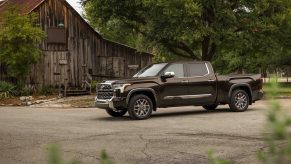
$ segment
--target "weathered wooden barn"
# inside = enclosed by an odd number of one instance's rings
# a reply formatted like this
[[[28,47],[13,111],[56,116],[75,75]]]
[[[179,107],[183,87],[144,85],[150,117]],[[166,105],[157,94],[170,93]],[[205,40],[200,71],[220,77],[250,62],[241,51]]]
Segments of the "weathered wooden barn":
[[[128,46],[111,41],[104,38],[90,26],[70,4],[64,0],[6,0],[0,3],[0,14],[10,5],[14,5],[18,6],[22,14],[28,14],[34,12],[40,17],[37,23],[45,32],[47,36],[41,43],[41,49],[43,53],[42,57],[38,64],[34,65],[28,79],[29,83],[37,85],[50,85],[67,84],[70,86],[81,86],[84,80],[88,74],[97,80],[107,78],[115,78],[130,77],[139,69],[151,63],[152,61],[152,54],[139,52],[135,49]]]

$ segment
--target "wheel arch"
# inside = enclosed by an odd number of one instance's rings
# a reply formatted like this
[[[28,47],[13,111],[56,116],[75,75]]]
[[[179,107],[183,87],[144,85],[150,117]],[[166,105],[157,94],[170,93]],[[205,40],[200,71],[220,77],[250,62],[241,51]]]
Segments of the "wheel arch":
[[[130,100],[134,95],[141,94],[148,96],[152,101],[153,105],[153,110],[156,111],[157,105],[157,98],[156,94],[154,90],[150,88],[139,88],[131,90],[127,96],[126,101],[126,102],[128,105]]]
[[[248,95],[250,100],[250,106],[252,103],[252,93],[251,86],[248,84],[236,84],[232,85],[229,91],[228,96],[229,101],[231,97],[231,95],[233,92],[234,91],[238,89],[244,90]]]

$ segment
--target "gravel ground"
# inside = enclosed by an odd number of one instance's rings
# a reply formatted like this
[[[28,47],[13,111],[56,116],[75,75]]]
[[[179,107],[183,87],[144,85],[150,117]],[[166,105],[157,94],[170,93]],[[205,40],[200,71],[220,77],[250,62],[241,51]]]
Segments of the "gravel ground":
[[[259,163],[256,159],[256,152],[260,149],[264,147],[263,136],[263,131],[265,124],[265,118],[267,101],[260,101],[250,107],[248,111],[241,113],[237,113],[229,111],[227,106],[220,106],[218,111],[209,112],[204,110],[200,107],[182,107],[163,109],[159,109],[150,119],[142,121],[134,121],[130,120],[128,115],[121,118],[112,118],[108,116],[104,110],[93,108],[83,108],[35,107],[0,107],[0,164],[19,164],[17,163],[38,164],[47,163],[47,148],[49,144],[55,143],[59,144],[62,148],[63,157],[67,160],[75,158],[82,163],[98,163],[100,152],[105,148],[115,164],[142,163],[206,163],[208,160],[207,153],[211,148],[218,157],[230,159],[235,163]],[[279,100],[285,109],[290,109],[291,105],[291,100]],[[291,109],[287,112],[291,115]]]

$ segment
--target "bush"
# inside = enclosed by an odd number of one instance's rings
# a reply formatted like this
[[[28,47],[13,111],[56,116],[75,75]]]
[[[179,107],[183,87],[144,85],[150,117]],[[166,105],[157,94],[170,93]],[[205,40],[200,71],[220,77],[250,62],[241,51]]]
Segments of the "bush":
[[[20,91],[20,96],[28,96],[33,94],[33,92],[32,88],[31,88],[27,86],[20,88],[19,93]]]
[[[101,81],[92,81],[91,84],[92,91],[96,92],[97,86],[100,82]]]
[[[40,94],[48,96],[46,95],[52,95],[54,91],[54,88],[53,87],[44,85],[44,87],[43,85],[40,91]]]
[[[0,82],[0,99],[3,99],[11,97],[15,95],[16,95],[16,86],[15,86],[12,84],[7,82],[1,81]]]

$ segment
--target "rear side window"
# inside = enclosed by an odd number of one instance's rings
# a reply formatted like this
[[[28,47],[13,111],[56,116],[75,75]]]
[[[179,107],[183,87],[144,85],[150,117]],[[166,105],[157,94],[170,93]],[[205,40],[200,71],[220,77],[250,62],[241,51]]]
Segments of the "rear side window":
[[[175,73],[175,77],[185,77],[184,73],[184,69],[183,64],[172,64],[167,68],[166,69],[164,72],[164,73],[167,72],[173,72]]]
[[[207,67],[205,63],[190,63],[192,64],[188,64],[188,67],[189,77],[199,76],[203,76],[208,74],[209,73]]]

